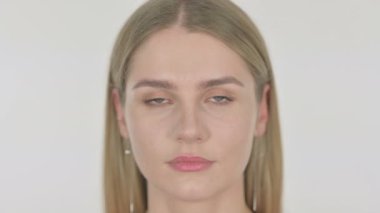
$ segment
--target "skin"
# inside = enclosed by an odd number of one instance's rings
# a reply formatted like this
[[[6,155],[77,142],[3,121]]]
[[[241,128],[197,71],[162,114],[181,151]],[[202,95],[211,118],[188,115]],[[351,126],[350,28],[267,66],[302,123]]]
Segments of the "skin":
[[[268,118],[268,103],[269,85],[265,85],[261,102],[257,103],[255,95],[255,82],[244,61],[232,50],[215,38],[203,33],[190,33],[178,26],[156,32],[142,45],[133,56],[130,73],[126,87],[126,103],[123,109],[117,89],[113,90],[113,100],[118,119],[120,134],[131,142],[133,156],[140,170],[148,182],[148,213],[210,213],[251,212],[246,205],[244,195],[243,173],[250,156],[253,138],[264,134]],[[167,162],[182,154],[189,154],[203,157],[214,162],[211,167],[206,170],[195,172],[179,172],[170,167]],[[164,83],[138,83],[144,80],[155,81],[164,81]],[[208,84],[204,82],[222,78],[226,81],[214,81]]]

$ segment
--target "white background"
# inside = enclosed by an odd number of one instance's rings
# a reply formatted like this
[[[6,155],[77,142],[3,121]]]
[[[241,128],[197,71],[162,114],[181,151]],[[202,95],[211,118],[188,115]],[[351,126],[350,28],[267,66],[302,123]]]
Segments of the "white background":
[[[116,35],[128,16],[143,1],[113,0],[104,1],[94,0],[0,0],[0,213],[64,213],[71,212],[102,213],[102,161],[104,108],[106,80],[109,56]],[[284,207],[285,213],[380,213],[377,203],[380,199],[380,139],[379,135],[380,85],[380,0],[289,0],[285,1],[263,0],[240,0],[236,2],[251,16],[260,29],[268,45],[276,76],[280,106],[284,151]]]

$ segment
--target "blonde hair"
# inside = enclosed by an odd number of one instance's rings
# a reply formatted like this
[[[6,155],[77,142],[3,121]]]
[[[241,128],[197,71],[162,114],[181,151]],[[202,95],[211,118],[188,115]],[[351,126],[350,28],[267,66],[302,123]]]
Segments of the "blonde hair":
[[[269,118],[265,135],[253,139],[253,146],[250,160],[245,171],[245,196],[247,206],[257,213],[281,213],[282,181],[282,156],[280,130],[275,83],[270,61],[264,41],[257,28],[246,13],[229,0],[149,0],[136,10],[128,20],[119,33],[111,57],[107,92],[105,137],[104,174],[105,209],[107,213],[130,213],[130,203],[133,202],[134,212],[141,213],[147,211],[147,200],[146,181],[137,167],[132,155],[125,155],[124,151],[128,145],[119,132],[116,113],[112,101],[112,89],[117,88],[122,98],[121,102],[124,107],[126,80],[128,76],[130,60],[137,48],[148,38],[158,31],[177,24],[191,32],[199,32],[206,33],[222,41],[241,56],[247,64],[255,80],[256,86],[256,98],[260,100],[264,85],[269,84],[271,88],[269,94]]]

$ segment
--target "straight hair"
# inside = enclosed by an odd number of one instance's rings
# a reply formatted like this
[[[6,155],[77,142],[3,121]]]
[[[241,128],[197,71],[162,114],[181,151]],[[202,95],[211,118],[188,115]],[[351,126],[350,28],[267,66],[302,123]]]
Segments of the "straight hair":
[[[132,155],[127,155],[123,152],[129,145],[122,137],[119,132],[116,113],[112,101],[112,92],[114,88],[118,89],[123,107],[125,103],[125,91],[131,58],[140,45],[156,32],[176,25],[184,28],[189,32],[196,32],[208,34],[223,42],[240,56],[246,63],[255,80],[257,101],[262,99],[261,95],[265,84],[270,84],[269,99],[269,118],[264,136],[252,138],[253,145],[250,159],[244,172],[245,200],[248,207],[255,213],[280,213],[282,204],[282,152],[279,119],[275,83],[271,64],[265,43],[258,29],[246,13],[230,0],[148,0],[133,13],[121,29],[115,42],[110,61],[107,91],[106,104],[105,140],[104,149],[104,187],[105,209],[106,213],[144,213],[147,209],[147,183],[137,166]],[[134,211],[129,207],[133,206]]]

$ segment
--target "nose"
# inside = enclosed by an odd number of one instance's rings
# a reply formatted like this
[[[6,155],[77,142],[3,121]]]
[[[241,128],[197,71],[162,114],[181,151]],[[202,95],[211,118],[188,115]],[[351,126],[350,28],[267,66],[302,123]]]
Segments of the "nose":
[[[180,111],[179,121],[177,127],[176,126],[177,141],[180,142],[191,143],[195,142],[199,143],[204,141],[207,139],[208,135],[208,131],[206,127],[206,125],[204,121],[205,120],[202,116],[201,110],[196,106],[191,106],[186,107],[182,107]]]

